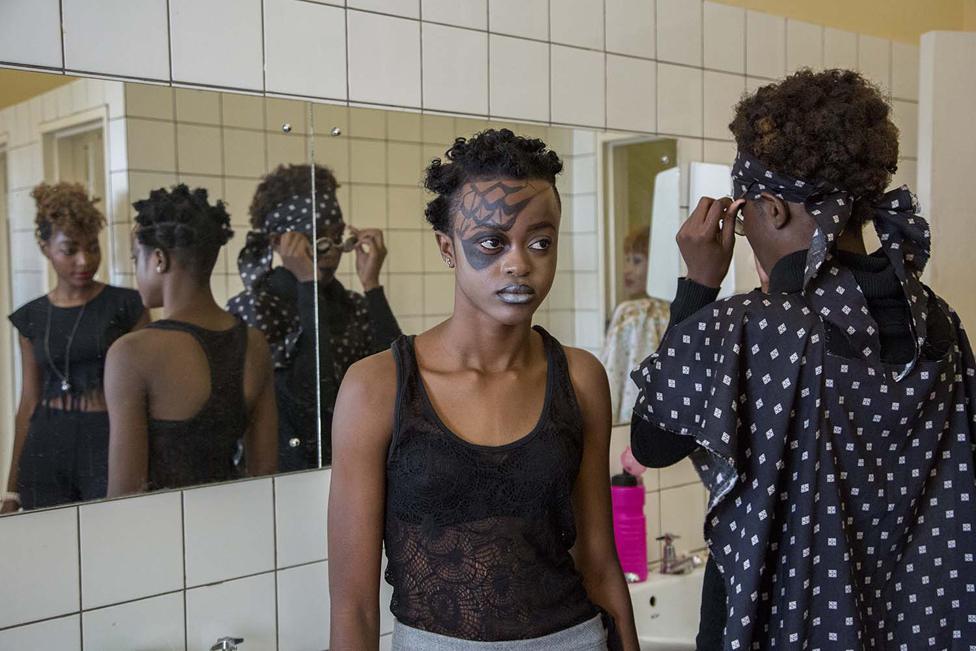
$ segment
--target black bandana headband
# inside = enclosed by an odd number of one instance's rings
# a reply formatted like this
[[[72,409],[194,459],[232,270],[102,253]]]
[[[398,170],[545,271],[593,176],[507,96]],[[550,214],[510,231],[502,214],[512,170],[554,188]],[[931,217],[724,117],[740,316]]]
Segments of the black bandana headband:
[[[880,346],[876,324],[868,312],[865,300],[851,273],[833,261],[837,238],[848,224],[857,198],[832,184],[797,179],[769,169],[755,157],[739,151],[732,169],[732,179],[735,196],[755,200],[766,191],[786,201],[803,204],[817,224],[808,252],[803,289],[822,317],[839,326],[868,360],[880,363]],[[931,239],[928,223],[918,213],[917,199],[906,186],[885,193],[873,207],[873,221],[884,251],[896,272],[910,305],[916,342],[915,359],[894,375],[901,378],[913,367],[925,342],[928,293],[919,279],[930,256]],[[853,301],[845,294],[852,291],[860,295],[860,301]]]
[[[342,222],[342,214],[334,191],[319,192],[314,209],[310,197],[297,194],[273,208],[265,217],[262,229],[249,231],[246,242],[238,257],[238,267],[245,291],[230,299],[227,308],[249,325],[262,331],[268,340],[276,367],[287,366],[293,355],[295,346],[302,331],[296,306],[289,304],[264,288],[264,281],[272,266],[273,252],[270,235],[301,231],[311,238],[331,225]],[[313,229],[313,211],[315,215],[315,229]]]

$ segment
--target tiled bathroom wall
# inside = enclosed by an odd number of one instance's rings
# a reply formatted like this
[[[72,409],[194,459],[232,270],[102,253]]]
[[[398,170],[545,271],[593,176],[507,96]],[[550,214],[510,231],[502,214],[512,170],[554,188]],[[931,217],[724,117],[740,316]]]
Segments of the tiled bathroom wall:
[[[329,608],[326,524],[330,470],[322,470],[50,510],[0,519],[0,539],[3,549],[0,565],[0,651],[44,650],[130,651],[137,649],[206,651],[222,636],[244,637],[246,649],[321,651],[329,646]],[[381,627],[385,636],[392,631],[392,618],[386,608]],[[387,604],[390,595],[384,582],[380,590]]]

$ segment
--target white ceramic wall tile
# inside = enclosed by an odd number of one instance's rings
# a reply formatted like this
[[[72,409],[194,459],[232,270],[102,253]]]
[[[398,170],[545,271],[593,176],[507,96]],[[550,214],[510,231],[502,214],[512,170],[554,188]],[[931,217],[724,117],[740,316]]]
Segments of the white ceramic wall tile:
[[[420,0],[347,0],[347,6],[352,8],[414,18],[420,18]]]
[[[467,113],[488,114],[488,37],[487,33],[452,27],[430,24],[423,27],[423,107],[427,109]]]
[[[169,0],[170,14],[170,40],[173,81],[204,84],[242,89],[263,90],[263,65],[261,48],[254,46],[262,41],[262,13],[261,0]]]
[[[564,168],[559,187],[565,189],[569,194],[596,193],[596,161],[594,155],[582,155],[580,156],[564,156]]]
[[[222,123],[225,127],[236,127],[254,129],[264,129],[264,98],[256,96],[233,93],[224,93],[221,97]]]
[[[490,85],[489,98],[491,115],[508,118],[547,121],[549,117],[549,70],[550,47],[544,43],[492,34],[490,38]]]
[[[791,19],[787,19],[786,26],[786,37],[787,41],[786,60],[787,72],[790,73],[807,66],[815,71],[823,67],[823,26]]]
[[[231,483],[188,490],[183,492],[186,582],[187,586],[196,586],[270,570],[274,567],[274,548],[272,482],[270,478]],[[240,545],[240,541],[247,541],[247,545]]]
[[[450,273],[442,273],[438,274],[428,274],[424,276],[424,313],[429,314],[449,314],[453,311],[454,301],[454,275]]]
[[[350,148],[350,173],[352,182],[382,184],[386,184],[386,147],[384,142],[361,140],[352,140]]]
[[[544,40],[549,39],[549,0],[489,0],[489,28],[491,32]]]
[[[61,18],[59,0],[6,0],[0,4],[0,61],[57,68],[62,66]]]
[[[219,637],[234,636],[244,638],[249,647],[255,649],[276,649],[276,626],[275,577],[273,572],[193,589],[186,591],[186,621],[188,649],[209,649]]]
[[[858,70],[871,81],[877,84],[886,92],[890,92],[891,82],[891,42],[886,39],[860,34],[858,38]]]
[[[328,562],[322,562],[278,571],[278,648],[282,651],[318,651],[328,648],[330,633],[330,623],[329,619],[330,605]]]
[[[657,7],[656,20],[656,48],[658,60],[700,66],[702,62],[702,4],[700,0],[656,0]]]
[[[403,185],[419,187],[421,180],[423,167],[422,162],[422,149],[420,144],[396,142],[387,143],[387,182],[392,185]]]
[[[734,142],[724,142],[709,140],[704,141],[703,162],[731,165],[734,160],[737,149]]]
[[[680,168],[680,184],[679,188],[680,198],[680,207],[687,208],[689,201],[688,195],[689,187],[689,166],[690,162],[702,160],[703,152],[703,140],[695,138],[677,138],[677,151],[678,165]]]
[[[488,14],[487,0],[465,0],[461,2],[454,0],[422,0],[421,10],[423,20],[483,30],[487,30]]]
[[[671,466],[660,469],[660,488],[671,488],[691,483],[701,482],[698,475],[690,458],[686,458],[681,461]]]
[[[420,26],[419,22],[348,10],[347,16],[348,50],[349,99],[355,101],[380,103],[411,107],[419,107],[421,103],[421,56]]]
[[[176,88],[174,94],[176,121],[212,125],[219,125],[221,121],[221,94],[210,91]]]
[[[221,132],[220,127],[210,126],[202,126],[178,123],[176,128],[177,134],[177,169],[182,174],[222,175],[222,155]]]
[[[784,75],[786,68],[786,22],[784,18],[760,12],[748,10],[746,18],[746,71],[748,75],[778,79]]]
[[[648,548],[648,563],[658,562],[661,559],[662,543],[656,539],[661,536],[662,532],[661,527],[661,510],[660,491],[651,491],[646,493],[645,500],[645,514],[646,540]]]
[[[894,176],[890,185],[892,188],[907,184],[913,192],[918,190],[918,181],[917,164],[915,160],[902,159],[898,161],[898,169]]]
[[[700,484],[694,484],[683,487],[661,490],[661,533],[670,533],[681,537],[675,543],[679,554],[701,549],[705,547],[703,531],[705,514],[705,488]]]
[[[704,75],[704,137],[725,140],[732,140],[732,135],[728,127],[733,115],[734,109],[744,93],[745,87],[745,80],[743,76],[705,70]]]
[[[293,134],[286,135],[279,133],[266,133],[267,161],[269,171],[282,164],[306,164],[308,160],[306,142],[303,137]]]
[[[424,276],[420,274],[392,274],[387,285],[387,297],[393,310],[396,315],[423,316],[424,294]]]
[[[391,231],[386,234],[386,238],[389,252],[387,263],[387,269],[393,273],[420,273],[424,271],[424,257],[416,255],[418,251],[422,251],[424,232],[419,231]]]
[[[222,135],[225,173],[230,176],[242,176],[254,178],[258,178],[266,172],[265,154],[265,138],[263,133],[257,131],[241,129],[225,128]],[[247,204],[240,204],[236,207],[246,209]],[[254,188],[252,183],[252,194]]]
[[[173,89],[165,86],[125,83],[125,115],[132,117],[154,118],[164,120],[174,120],[174,100]]]
[[[824,30],[824,68],[857,69],[858,61],[858,39],[855,33],[827,27]]]
[[[65,67],[74,70],[157,79],[169,79],[169,51],[167,25],[167,5],[165,0],[153,0],[138,2],[127,0],[109,0],[93,3],[82,0],[62,0]],[[105,25],[111,25],[113,29],[105,29]],[[138,52],[139,56],[132,56],[132,52]]]
[[[605,123],[605,53],[553,45],[551,49],[551,113],[553,122],[580,125],[603,127]]]
[[[893,97],[901,99],[918,100],[919,50],[918,46],[893,41],[892,46],[891,74],[892,82],[891,88]]]
[[[419,188],[403,188],[389,187],[388,192],[388,224],[390,228],[412,228],[418,225],[425,225],[423,210],[424,203],[422,193]]]
[[[573,274],[569,271],[557,271],[554,281],[547,299],[549,309],[566,310],[573,310],[574,296]]]
[[[378,651],[392,651],[393,648],[392,643],[392,634],[386,635],[380,637]]]
[[[605,0],[606,42],[606,51],[654,59],[656,48],[656,33],[655,0]]]
[[[911,158],[917,157],[918,153],[918,103],[896,100],[892,102],[893,114],[893,121],[900,131],[899,142],[899,156]]]
[[[744,9],[706,0],[703,5],[704,63],[706,68],[738,73],[745,73],[745,29],[746,19]]]
[[[126,127],[127,136],[128,164],[130,169],[146,171],[171,172],[176,171],[176,136],[174,123],[139,119],[128,119]]]
[[[265,50],[267,91],[341,99],[346,99],[346,35],[345,12],[342,8],[291,0],[268,0],[265,12]]]
[[[554,43],[597,49],[602,49],[604,45],[604,9],[603,2],[598,0],[550,0],[550,40]]]
[[[607,128],[652,132],[656,130],[656,62],[607,54],[606,100],[607,104]]]
[[[4,651],[11,651],[53,649],[60,651],[81,651],[81,641],[79,616],[75,614],[70,616],[0,631],[0,648]]]
[[[80,507],[82,607],[88,609],[183,589],[183,561],[181,497],[178,491],[112,501]]]
[[[703,125],[702,70],[660,63],[657,70],[657,131],[664,134],[672,134],[701,137]]]
[[[600,277],[598,273],[594,272],[578,272],[573,274],[572,279],[572,290],[574,297],[573,308],[584,310],[596,310],[600,309],[601,300],[600,291]]]
[[[563,195],[563,220],[562,225],[565,230],[567,219],[571,220],[569,232],[578,233],[596,233],[598,216],[596,206],[596,194],[572,195]]]
[[[84,648],[102,651],[130,651],[134,649],[165,649],[169,651],[183,651],[185,647],[184,595],[178,592],[83,613]]]
[[[4,552],[0,558],[0,627],[6,627],[74,612],[80,609],[77,533],[77,510],[72,507],[42,512],[25,514],[0,519],[0,538],[3,542]]]
[[[575,332],[574,345],[593,351],[597,351],[602,347],[605,328],[600,312],[596,310],[577,310],[573,311],[575,322]]]

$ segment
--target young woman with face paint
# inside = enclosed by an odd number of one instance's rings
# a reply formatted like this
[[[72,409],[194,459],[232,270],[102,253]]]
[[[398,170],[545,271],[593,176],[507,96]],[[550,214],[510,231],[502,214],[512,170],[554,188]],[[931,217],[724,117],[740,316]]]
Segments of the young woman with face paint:
[[[9,317],[19,333],[22,359],[22,394],[16,417],[12,466],[2,506],[3,514],[21,507],[30,509],[104,497],[106,489],[109,425],[102,385],[106,352],[115,339],[146,324],[149,318],[136,291],[106,285],[94,279],[101,261],[99,235],[106,221],[82,186],[75,184],[38,185],[31,193],[37,204],[36,234],[42,253],[50,262],[57,278],[52,291],[22,306]]]
[[[610,514],[608,454],[610,406],[606,376],[598,360],[584,351],[563,347],[541,328],[532,328],[532,316],[549,291],[555,276],[561,208],[554,180],[563,164],[541,141],[517,137],[509,130],[489,130],[469,139],[458,138],[443,160],[434,160],[427,171],[426,188],[437,195],[425,210],[446,266],[455,272],[454,312],[448,320],[417,336],[397,339],[391,350],[355,363],[342,383],[336,408],[329,527],[332,648],[376,649],[379,635],[378,581],[384,544],[388,560],[385,578],[393,587],[394,649],[485,649],[496,643],[506,649],[638,649],[628,592],[615,554]]]
[[[221,248],[232,235],[230,219],[221,201],[211,206],[205,189],[191,190],[184,184],[152,191],[149,198],[135,203],[136,215],[132,249],[139,290],[147,307],[162,309],[163,319],[117,340],[109,352],[106,371],[106,394],[111,420],[108,492],[110,496],[228,480],[244,474],[255,476],[273,473],[277,468],[276,437],[277,423],[271,357],[264,336],[221,308],[214,300],[209,279]],[[242,472],[237,448],[242,439],[244,456]]]
[[[250,207],[252,229],[237,260],[245,290],[230,300],[227,309],[266,334],[275,363],[275,381],[279,418],[279,470],[286,471],[318,467],[320,451],[322,464],[331,463],[331,416],[340,381],[351,363],[387,348],[401,332],[380,283],[380,272],[387,253],[381,229],[358,229],[344,223],[336,192],[338,184],[331,170],[321,165],[315,165],[315,204],[313,212],[311,167],[307,165],[280,166],[261,181]],[[335,275],[343,254],[354,254],[356,270],[364,290],[362,294],[345,288]],[[282,265],[273,266],[274,253],[279,255]],[[316,297],[318,310],[318,334],[316,338]],[[323,431],[319,448],[318,426]]]

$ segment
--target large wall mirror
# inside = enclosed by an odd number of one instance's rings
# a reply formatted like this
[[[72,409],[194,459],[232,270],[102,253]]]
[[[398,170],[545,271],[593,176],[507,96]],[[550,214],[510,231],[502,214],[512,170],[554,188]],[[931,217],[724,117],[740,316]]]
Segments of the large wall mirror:
[[[546,141],[565,161],[559,182],[564,214],[557,279],[536,320],[562,341],[601,354],[607,321],[605,238],[598,179],[600,140],[595,131],[303,102],[296,100],[3,70],[0,97],[0,308],[4,309],[0,369],[5,379],[0,397],[0,470],[6,491],[18,492],[26,509],[329,465],[331,410],[344,372],[359,358],[387,348],[396,335],[417,333],[449,317],[453,306],[453,274],[442,262],[424,215],[423,169],[458,137],[501,126]],[[263,350],[247,333],[235,336],[225,311],[263,335]]]

